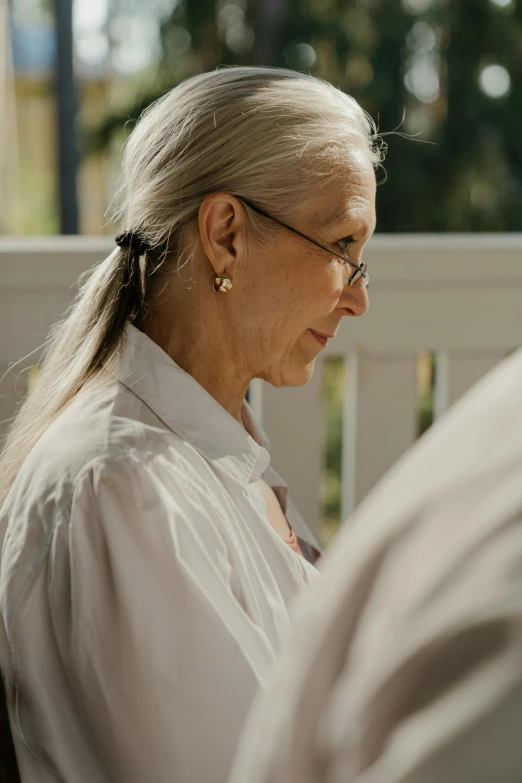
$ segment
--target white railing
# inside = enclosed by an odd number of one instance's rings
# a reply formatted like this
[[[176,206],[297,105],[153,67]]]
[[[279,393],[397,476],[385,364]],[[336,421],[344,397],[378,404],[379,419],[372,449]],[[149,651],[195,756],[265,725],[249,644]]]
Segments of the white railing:
[[[426,350],[436,354],[435,415],[439,415],[479,378],[522,342],[522,234],[449,235],[379,235],[373,238],[365,254],[372,273],[370,312],[362,319],[344,319],[337,336],[319,356],[313,378],[305,387],[276,389],[258,380],[252,385],[252,403],[272,441],[272,461],[288,482],[295,502],[311,525],[320,525],[319,492],[322,463],[322,382],[325,359],[341,356],[346,362],[343,427],[342,487],[342,519],[346,516],[415,439],[417,430],[417,357]],[[111,239],[86,237],[0,238],[0,376],[15,362],[33,352],[43,341],[51,324],[59,317],[73,297],[79,275],[111,251]],[[0,384],[0,421],[11,416],[17,399],[26,392],[26,374],[9,373]],[[35,365],[38,359],[37,351],[22,366]]]
[[[274,463],[288,481],[297,504],[311,523],[319,517],[319,489],[321,468],[321,396],[323,359],[340,356],[345,362],[341,520],[345,518],[417,437],[417,357],[426,350],[436,354],[437,368],[434,396],[435,416],[440,416],[456,399],[509,352],[522,344],[522,234],[447,235],[378,235],[372,239],[364,256],[372,272],[371,305],[367,315],[359,319],[344,319],[338,335],[321,354],[311,382],[304,387],[278,390],[263,385],[257,391],[256,407],[272,440]]]

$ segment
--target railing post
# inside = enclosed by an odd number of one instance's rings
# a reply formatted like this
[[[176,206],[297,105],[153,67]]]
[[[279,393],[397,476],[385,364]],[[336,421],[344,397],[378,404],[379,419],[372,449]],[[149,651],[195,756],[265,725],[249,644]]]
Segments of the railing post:
[[[343,431],[342,489],[342,522],[348,516],[378,481],[415,440],[417,432],[417,408],[416,355],[379,355],[361,351],[348,356],[347,366]]]

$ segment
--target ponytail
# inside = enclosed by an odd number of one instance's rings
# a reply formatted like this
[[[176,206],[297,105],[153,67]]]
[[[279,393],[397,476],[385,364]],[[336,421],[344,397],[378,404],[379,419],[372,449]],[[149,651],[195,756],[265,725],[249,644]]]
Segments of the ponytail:
[[[127,319],[137,319],[142,309],[143,303],[139,256],[131,248],[117,247],[109,257],[94,268],[66,314],[65,318],[52,329],[44,350],[42,367],[33,391],[24,401],[6,438],[0,461],[0,507],[3,505],[13,481],[27,454],[49,425],[75,396],[87,380],[96,374],[103,364],[110,365],[120,348]]]

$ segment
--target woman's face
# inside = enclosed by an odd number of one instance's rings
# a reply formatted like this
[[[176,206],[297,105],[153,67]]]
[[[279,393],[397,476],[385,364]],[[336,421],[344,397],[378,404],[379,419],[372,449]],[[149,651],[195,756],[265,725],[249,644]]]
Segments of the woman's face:
[[[244,301],[249,303],[242,313],[241,343],[245,344],[248,334],[248,352],[251,369],[256,375],[277,387],[302,385],[310,378],[316,357],[324,347],[311,330],[334,336],[343,317],[362,316],[368,310],[368,295],[362,279],[351,288],[348,283],[354,269],[306,240],[281,227],[277,236],[254,257],[248,259],[248,280],[249,294]],[[294,227],[357,264],[361,263],[363,247],[375,229],[375,173],[367,152],[362,150],[352,155],[352,163],[345,179],[337,179],[325,186],[320,194],[311,198],[292,222]],[[267,210],[278,218],[277,203]]]
[[[239,373],[263,379],[277,387],[302,385],[310,378],[316,357],[325,346],[314,336],[313,331],[335,336],[342,318],[362,316],[368,309],[368,294],[361,279],[352,288],[347,284],[354,269],[329,253],[284,228],[261,247],[249,245],[245,237],[247,223],[244,210],[238,203],[230,210],[229,198],[215,194],[200,212],[200,232],[207,255],[218,274],[224,271],[234,277],[233,289],[227,294],[213,293],[213,297],[220,297],[219,329],[224,322],[223,334]],[[293,227],[359,265],[363,248],[375,229],[375,174],[367,150],[353,150],[347,172],[323,187],[318,195],[311,197],[291,222]],[[280,217],[275,203],[267,208],[274,217]]]

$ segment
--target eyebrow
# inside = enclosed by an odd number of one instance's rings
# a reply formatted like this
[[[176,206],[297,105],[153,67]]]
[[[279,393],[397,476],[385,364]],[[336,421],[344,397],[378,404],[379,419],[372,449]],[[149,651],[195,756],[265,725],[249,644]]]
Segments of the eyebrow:
[[[335,211],[327,212],[319,212],[314,220],[312,218],[312,227],[316,230],[324,229],[335,223],[340,222],[341,219],[346,216],[346,212],[341,207],[337,206]]]
[[[365,236],[370,236],[375,229],[363,219],[358,217],[357,214],[352,214],[344,208],[338,206],[335,212],[327,213],[324,221],[321,227],[317,226],[319,228],[327,229],[337,223],[346,222],[344,223],[352,222],[357,223],[356,230],[350,233],[358,233],[363,232]]]
[[[334,223],[340,222],[342,220],[349,220],[350,216],[346,209],[338,205],[334,212],[326,213],[325,218],[325,225],[330,225]]]
[[[359,219],[360,215],[357,214],[358,210],[351,212],[349,206],[338,204],[335,209],[333,209],[329,212],[322,213],[318,216],[317,227],[323,228],[327,228],[336,223],[345,222],[355,222]],[[367,228],[366,223],[364,228]]]

